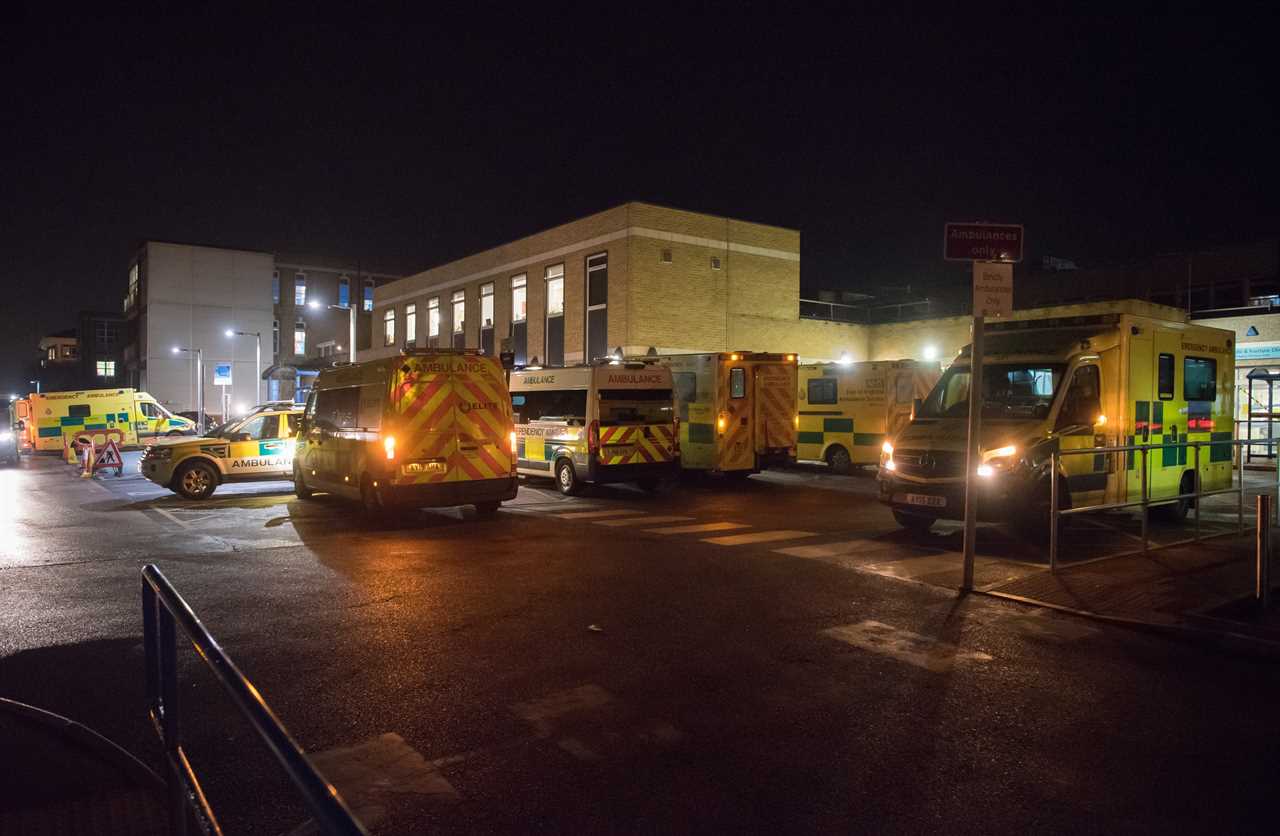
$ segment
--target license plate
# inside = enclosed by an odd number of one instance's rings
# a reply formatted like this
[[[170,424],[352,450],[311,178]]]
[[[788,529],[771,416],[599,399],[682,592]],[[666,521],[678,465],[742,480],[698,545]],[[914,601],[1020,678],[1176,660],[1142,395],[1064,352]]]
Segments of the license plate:
[[[602,453],[607,456],[625,456],[630,454],[633,450],[632,445],[611,445],[603,447]]]
[[[942,496],[909,493],[905,495],[906,504],[931,507],[946,507],[946,498]]]
[[[429,462],[414,462],[404,465],[404,471],[408,474],[435,473],[445,472],[446,468],[446,463],[442,461],[433,461]]]

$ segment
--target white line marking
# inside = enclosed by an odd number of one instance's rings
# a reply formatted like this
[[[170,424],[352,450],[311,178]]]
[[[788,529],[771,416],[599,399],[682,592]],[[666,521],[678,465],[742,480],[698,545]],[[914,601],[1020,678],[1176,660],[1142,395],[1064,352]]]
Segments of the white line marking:
[[[596,519],[610,517],[617,517],[635,515],[644,515],[648,512],[633,510],[605,510],[601,511],[588,511],[568,513],[556,515],[560,519]]]
[[[595,684],[588,684],[553,693],[541,699],[514,704],[510,707],[513,713],[530,723],[540,736],[549,736],[553,725],[552,721],[571,713],[594,710],[614,701],[612,697],[606,690]]]
[[[183,528],[189,528],[188,524],[169,512],[161,508],[156,507],[152,509],[163,516],[171,522]]]
[[[646,533],[667,534],[697,533],[715,531],[720,531],[744,528],[750,528],[747,524],[724,522],[714,522],[705,524],[645,529]]]
[[[619,527],[624,526],[673,522],[688,521],[693,519],[692,517],[682,516],[640,516],[638,517],[630,517],[619,519],[596,520],[594,524],[602,526]]]
[[[346,802],[366,824],[375,824],[386,816],[388,804],[399,794],[414,794],[452,802],[458,799],[457,791],[432,762],[428,762],[398,734],[386,733],[355,745],[309,754],[310,759],[329,782],[336,786]]]
[[[821,631],[825,635],[862,649],[894,658],[934,672],[945,672],[950,670],[957,661],[990,661],[994,658],[985,653],[961,650],[954,645],[872,620],[868,620],[855,624],[837,627]]]
[[[702,542],[725,546],[734,546],[790,539],[798,539],[817,535],[812,532],[789,530],[775,530],[773,531],[763,531],[703,539]]]
[[[802,546],[797,546],[775,549],[773,552],[801,558],[815,558],[834,557],[852,554],[859,551],[868,551],[873,549],[875,545],[866,539],[856,540],[818,545]]]

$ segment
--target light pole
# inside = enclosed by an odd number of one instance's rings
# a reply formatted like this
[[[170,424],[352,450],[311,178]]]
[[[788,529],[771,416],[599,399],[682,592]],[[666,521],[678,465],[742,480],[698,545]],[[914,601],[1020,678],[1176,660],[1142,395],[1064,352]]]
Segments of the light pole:
[[[261,363],[261,336],[260,332],[256,332],[236,331],[228,328],[225,333],[228,338],[232,338],[236,336],[240,336],[244,337],[251,336],[256,339],[256,344],[255,365],[256,371],[255,396],[259,404],[264,402],[261,391],[262,368]]]
[[[203,435],[205,430],[204,423],[204,399],[202,349],[175,346],[171,349],[173,354],[183,353],[194,354],[196,362],[197,388],[196,392],[197,398],[197,435]]]
[[[325,308],[335,310],[346,310],[349,314],[349,356],[350,362],[354,364],[356,361],[356,345],[357,309],[355,305],[339,305],[333,304],[323,305],[319,302],[315,301],[310,301],[307,306],[314,310],[319,310]]]
[[[35,390],[38,395],[41,391],[40,387],[41,383],[39,379],[34,380],[29,380],[28,383],[30,384],[34,384],[36,388]]]

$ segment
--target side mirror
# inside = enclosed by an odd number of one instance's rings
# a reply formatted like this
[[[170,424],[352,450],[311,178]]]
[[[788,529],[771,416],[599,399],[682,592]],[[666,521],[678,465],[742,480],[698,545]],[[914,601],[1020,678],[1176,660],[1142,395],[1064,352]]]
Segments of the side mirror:
[[[251,440],[251,434],[247,432],[239,432],[232,435],[232,440],[238,442]]]
[[[919,398],[915,398],[912,400],[911,411],[911,417],[913,421],[921,411],[923,404],[923,399]]]

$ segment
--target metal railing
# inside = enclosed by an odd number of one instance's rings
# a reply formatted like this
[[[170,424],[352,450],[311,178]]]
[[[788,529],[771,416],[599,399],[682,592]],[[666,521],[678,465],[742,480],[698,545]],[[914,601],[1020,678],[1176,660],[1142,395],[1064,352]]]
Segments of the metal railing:
[[[1280,444],[1280,439],[1273,441],[1238,439],[1228,441],[1195,441],[1080,448],[1054,451],[1051,455],[1051,471],[1056,477],[1051,479],[1049,561],[1051,571],[1057,571],[1061,517],[1103,511],[1141,508],[1141,552],[1148,552],[1151,548],[1149,533],[1149,513],[1151,505],[1163,505],[1182,500],[1193,501],[1195,533],[1193,537],[1157,546],[1161,548],[1244,531],[1244,468],[1232,466],[1234,486],[1203,492],[1201,482],[1201,447],[1234,446],[1233,455],[1225,463],[1232,464],[1242,444]],[[1063,456],[1091,456],[1138,453],[1141,460],[1138,465],[1140,488],[1140,499],[1061,509],[1061,480],[1058,476]],[[1149,482],[1150,470],[1148,466],[1150,451],[1189,448],[1193,450],[1192,472],[1194,476],[1193,491],[1152,498]],[[1237,530],[1202,535],[1201,508],[1203,498],[1228,494],[1237,495]],[[1119,474],[1128,473],[1127,468],[1115,470]],[[1280,480],[1275,488],[1280,495]]]
[[[336,791],[319,773],[259,693],[216,642],[192,610],[157,567],[149,564],[142,569],[142,586],[147,710],[165,751],[170,833],[185,836],[191,817],[203,833],[220,836],[223,832],[191,766],[182,742],[182,726],[178,688],[176,630],[177,626],[281,765],[303,799],[321,833],[331,836],[367,836],[367,832]]]

